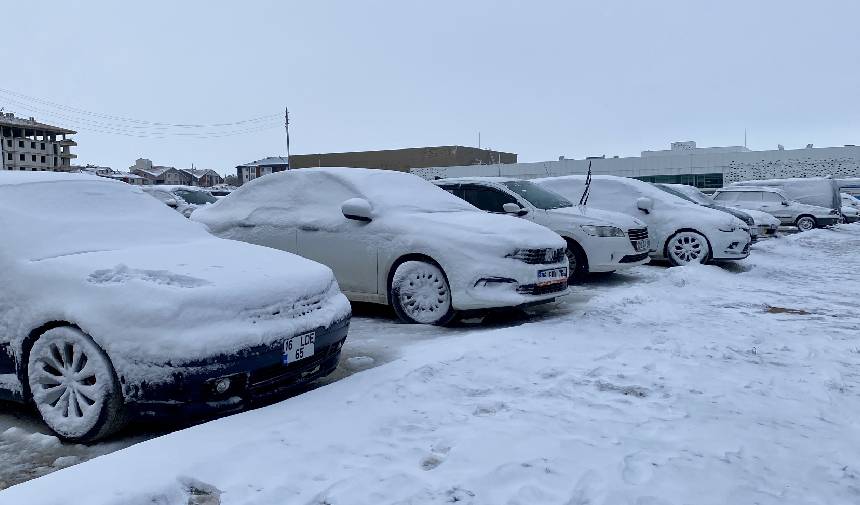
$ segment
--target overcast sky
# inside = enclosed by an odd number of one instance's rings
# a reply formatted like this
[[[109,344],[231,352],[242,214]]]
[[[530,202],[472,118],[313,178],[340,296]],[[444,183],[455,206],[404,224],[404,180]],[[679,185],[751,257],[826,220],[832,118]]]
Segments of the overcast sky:
[[[599,1],[591,2],[420,1],[236,1],[55,2],[2,2],[3,69],[0,73],[1,89],[85,111],[151,122],[190,124],[227,123],[290,111],[292,154],[443,145],[476,145],[479,130],[483,146],[519,154],[520,162],[592,155],[637,155],[643,149],[664,149],[673,140],[697,140],[699,147],[743,144],[745,127],[751,149],[792,148],[860,143],[860,1]],[[114,121],[0,93],[0,108],[77,130],[79,161],[125,169],[139,157],[151,158],[156,164],[210,168],[226,173],[239,163],[285,153],[284,131],[278,119],[254,125],[273,128],[217,138],[153,137],[153,127],[117,129]],[[250,130],[239,126],[214,128],[217,133]],[[140,133],[133,137],[109,132]]]

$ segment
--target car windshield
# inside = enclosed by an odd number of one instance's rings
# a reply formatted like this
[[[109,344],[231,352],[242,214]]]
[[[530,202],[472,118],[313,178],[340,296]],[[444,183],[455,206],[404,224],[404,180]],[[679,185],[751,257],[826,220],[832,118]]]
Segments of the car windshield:
[[[502,183],[506,187],[528,201],[538,209],[548,210],[574,206],[571,202],[562,196],[529,181],[507,181]]]
[[[208,204],[216,202],[217,200],[213,195],[206,191],[200,190],[186,190],[176,190],[175,194],[189,204],[200,205]]]
[[[706,195],[697,189],[692,187],[682,189],[672,186],[658,184],[654,184],[660,189],[668,193],[694,203],[705,206],[710,206],[714,204],[714,201]]]

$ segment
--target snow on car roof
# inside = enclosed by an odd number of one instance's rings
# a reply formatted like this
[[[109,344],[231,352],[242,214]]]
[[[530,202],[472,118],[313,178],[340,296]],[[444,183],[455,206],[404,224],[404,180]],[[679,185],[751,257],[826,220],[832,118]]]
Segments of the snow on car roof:
[[[761,192],[784,193],[780,188],[773,186],[730,186],[728,187],[720,188],[715,191],[718,192]]]
[[[608,175],[592,175],[592,181],[604,181],[615,182],[635,188],[638,192],[653,199],[666,200],[683,202],[685,204],[691,204],[688,201],[679,197],[666,192],[656,187],[650,183],[631,178]],[[584,185],[588,175],[568,175],[566,176],[552,177],[533,179],[533,182],[540,183],[553,183],[550,181],[557,181],[563,183],[566,181],[580,185]]]
[[[438,179],[431,182],[437,183],[458,182],[479,182],[500,183],[525,180],[520,178],[510,177],[500,177],[477,176],[473,177],[462,177]]]
[[[36,171],[19,171],[5,170],[0,172],[0,186],[6,186],[36,183],[44,183],[64,181],[79,181],[83,180],[98,181],[97,180],[115,182],[121,184],[125,183],[92,175],[73,172],[58,172]]]

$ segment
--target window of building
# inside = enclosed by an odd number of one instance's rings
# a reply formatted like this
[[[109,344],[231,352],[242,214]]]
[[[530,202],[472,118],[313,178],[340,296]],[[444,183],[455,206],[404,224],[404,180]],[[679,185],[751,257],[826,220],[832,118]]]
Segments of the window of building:
[[[24,148],[24,143],[23,141],[19,141],[18,144],[19,148]]]
[[[45,156],[41,156],[41,158],[40,162],[44,164],[45,162],[46,164],[46,158]]]
[[[31,160],[32,162],[36,162],[37,156],[35,155],[31,155]]]
[[[8,147],[12,147],[12,140],[10,139],[6,139],[6,143]]]
[[[45,143],[41,143],[40,146],[40,150],[45,150]]]
[[[26,158],[24,154],[20,154],[19,157],[19,161],[25,161]]]
[[[35,149],[36,148],[36,144],[35,142],[31,142],[31,149]]]
[[[7,160],[11,161],[13,158],[12,153],[7,153]]]

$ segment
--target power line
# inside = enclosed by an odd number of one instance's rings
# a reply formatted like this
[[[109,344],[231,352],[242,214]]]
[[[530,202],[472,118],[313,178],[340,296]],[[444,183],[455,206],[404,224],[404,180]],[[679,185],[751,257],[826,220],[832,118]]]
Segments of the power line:
[[[181,124],[149,121],[99,113],[60,104],[0,88],[0,101],[9,103],[28,111],[63,119],[72,123],[80,130],[145,138],[165,138],[173,136],[204,138],[216,138],[251,133],[277,127],[279,122],[279,114],[274,114],[232,122],[204,124]],[[36,106],[32,103],[40,104],[48,108]],[[106,119],[110,121],[102,121],[98,118]],[[182,131],[171,131],[176,128]],[[78,115],[90,117],[78,117]]]

